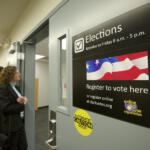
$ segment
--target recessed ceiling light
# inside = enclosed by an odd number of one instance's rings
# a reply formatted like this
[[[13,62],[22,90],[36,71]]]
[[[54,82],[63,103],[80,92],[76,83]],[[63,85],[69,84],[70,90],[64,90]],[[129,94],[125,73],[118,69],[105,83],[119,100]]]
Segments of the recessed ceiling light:
[[[46,56],[36,54],[35,56],[35,60],[38,60],[45,57]]]

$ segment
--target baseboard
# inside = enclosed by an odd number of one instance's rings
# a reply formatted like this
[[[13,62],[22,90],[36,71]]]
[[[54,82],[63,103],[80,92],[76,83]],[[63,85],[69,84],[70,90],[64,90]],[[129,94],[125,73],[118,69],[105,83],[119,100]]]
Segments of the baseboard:
[[[40,106],[42,107],[38,107],[38,109],[48,108],[48,106]]]

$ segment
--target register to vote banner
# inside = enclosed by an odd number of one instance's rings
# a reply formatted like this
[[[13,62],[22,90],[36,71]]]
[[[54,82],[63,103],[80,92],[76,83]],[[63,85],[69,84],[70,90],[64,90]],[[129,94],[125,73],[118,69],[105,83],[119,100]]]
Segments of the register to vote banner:
[[[150,83],[149,79],[150,67],[150,23],[149,19],[150,9],[150,4],[147,4],[108,21],[84,32],[74,36],[73,39],[73,106],[81,108],[97,113],[132,123],[146,127],[150,127]]]

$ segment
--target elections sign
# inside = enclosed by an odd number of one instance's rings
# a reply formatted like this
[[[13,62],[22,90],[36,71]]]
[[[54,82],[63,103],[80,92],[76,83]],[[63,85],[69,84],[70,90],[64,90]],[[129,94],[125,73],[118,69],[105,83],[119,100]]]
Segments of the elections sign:
[[[115,118],[129,122],[147,127],[150,127],[150,120],[149,116],[150,112],[150,81],[149,83],[150,63],[149,59],[150,53],[150,23],[149,19],[150,9],[150,2],[149,4],[142,6],[115,18],[77,35],[73,36],[73,106],[85,109],[94,112]]]

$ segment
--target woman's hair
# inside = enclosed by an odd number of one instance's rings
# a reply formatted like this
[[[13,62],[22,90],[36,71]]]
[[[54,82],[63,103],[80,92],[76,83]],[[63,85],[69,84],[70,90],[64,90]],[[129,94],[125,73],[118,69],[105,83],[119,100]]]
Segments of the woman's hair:
[[[2,71],[3,67],[1,65],[0,68],[0,73]]]
[[[14,66],[8,66],[4,68],[3,69],[0,73],[0,85],[4,85],[7,84],[12,80],[13,80],[15,74],[17,70],[18,69]]]

